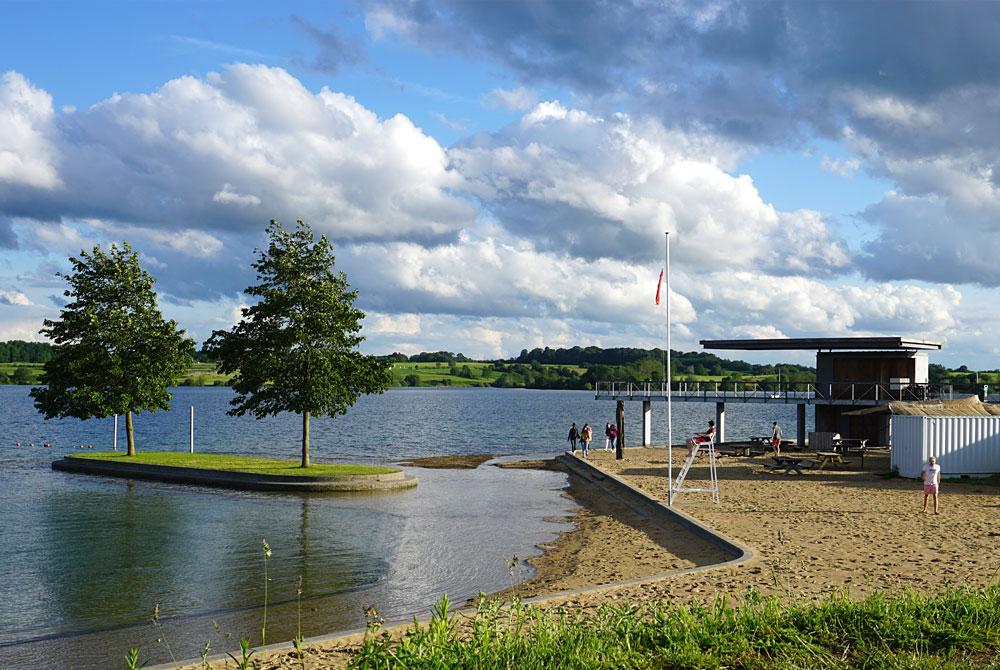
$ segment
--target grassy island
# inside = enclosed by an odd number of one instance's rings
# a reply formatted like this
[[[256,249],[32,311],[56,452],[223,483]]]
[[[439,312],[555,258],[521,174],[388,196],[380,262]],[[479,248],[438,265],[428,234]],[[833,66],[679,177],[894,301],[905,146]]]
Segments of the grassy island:
[[[71,458],[143,465],[150,465],[223,471],[263,475],[297,476],[310,477],[331,477],[387,474],[400,471],[393,467],[346,464],[313,464],[307,468],[303,468],[298,461],[214,454],[175,452],[142,452],[130,457],[123,452],[96,452],[69,456]]]
[[[417,479],[394,467],[347,464],[319,464],[303,467],[296,461],[213,454],[193,454],[181,452],[144,452],[129,456],[123,452],[97,452],[70,455],[52,463],[52,469],[91,475],[153,480],[188,485],[276,492],[383,492],[410,488],[417,485]]]

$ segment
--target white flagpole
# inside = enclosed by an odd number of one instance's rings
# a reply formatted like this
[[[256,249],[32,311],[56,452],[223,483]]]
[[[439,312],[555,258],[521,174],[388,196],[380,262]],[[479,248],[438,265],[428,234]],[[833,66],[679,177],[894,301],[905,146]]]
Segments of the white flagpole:
[[[672,395],[671,386],[672,376],[671,353],[671,308],[669,254],[669,232],[665,232],[665,255],[667,335],[666,370],[667,389],[668,449],[668,506],[672,506],[673,496],[672,459]]]

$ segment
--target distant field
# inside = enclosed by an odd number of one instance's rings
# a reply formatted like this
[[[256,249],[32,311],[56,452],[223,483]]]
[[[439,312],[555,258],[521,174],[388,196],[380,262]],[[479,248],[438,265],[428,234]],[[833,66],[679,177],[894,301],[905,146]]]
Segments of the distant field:
[[[0,363],[0,383],[17,384],[39,384],[43,369],[43,364],[29,363]],[[204,386],[225,385],[230,375],[222,375],[216,372],[216,364],[208,363],[196,363],[187,370],[180,381],[180,385]]]
[[[453,375],[451,365],[447,363],[423,363],[401,362],[392,364],[392,374],[395,385],[411,385],[406,382],[406,377],[413,375],[419,378],[418,386],[443,385],[472,387],[476,386],[488,386],[502,374],[493,370],[491,363],[473,362],[455,364],[454,370],[458,373]]]

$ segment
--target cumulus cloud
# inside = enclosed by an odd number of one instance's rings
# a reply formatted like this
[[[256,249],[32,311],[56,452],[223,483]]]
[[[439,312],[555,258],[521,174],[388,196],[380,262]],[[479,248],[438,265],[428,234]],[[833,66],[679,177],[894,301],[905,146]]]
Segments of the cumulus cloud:
[[[127,225],[173,230],[179,224],[194,231],[258,231],[268,218],[306,219],[319,229],[343,239],[441,239],[452,235],[475,216],[471,206],[451,191],[461,186],[461,177],[449,167],[444,149],[402,115],[383,120],[350,97],[325,88],[314,94],[284,70],[262,66],[235,65],[202,78],[184,77],[170,81],[153,93],[115,95],[82,112],[59,118],[50,140],[59,151],[62,186],[40,200],[32,189],[8,187],[0,204],[0,213],[44,220],[98,218]],[[48,156],[40,147],[39,124],[51,118],[51,100],[18,75],[7,75],[0,103],[0,118],[23,118],[30,109],[30,122],[18,122],[31,155]],[[48,160],[33,171],[30,186],[53,186],[57,177]]]
[[[35,87],[17,72],[9,71],[0,76],[0,198],[11,187],[27,187],[46,190],[52,189],[60,184],[57,165],[58,152],[51,139],[54,114],[51,95]]]
[[[587,258],[620,258],[648,262],[661,257],[664,231],[676,233],[677,261],[690,265],[748,267],[780,273],[837,273],[847,268],[850,261],[843,246],[815,211],[779,212],[763,200],[748,175],[733,176],[720,168],[720,160],[735,163],[736,153],[726,143],[704,136],[669,130],[656,121],[618,114],[606,119],[550,101],[538,105],[517,122],[490,136],[481,135],[449,151],[454,165],[465,175],[469,189],[505,227],[548,248]]]

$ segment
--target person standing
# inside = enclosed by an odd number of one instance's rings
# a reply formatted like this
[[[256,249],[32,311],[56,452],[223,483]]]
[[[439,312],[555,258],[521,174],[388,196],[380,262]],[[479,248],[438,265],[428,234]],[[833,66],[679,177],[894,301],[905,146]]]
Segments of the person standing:
[[[569,430],[567,438],[571,445],[571,452],[575,453],[577,446],[577,441],[579,437],[579,432],[577,426],[575,422],[573,422]]]
[[[609,434],[610,449],[608,450],[615,451],[616,449],[616,444],[618,433],[617,426],[611,423],[610,428],[610,436]]]
[[[928,496],[933,496],[933,502],[934,514],[939,514],[939,491],[941,471],[940,465],[938,465],[934,456],[930,456],[927,463],[922,467],[921,474],[921,478],[923,481],[924,495],[922,512],[927,513]]]
[[[780,455],[780,448],[782,437],[782,433],[779,424],[775,421],[772,426],[771,444],[774,450],[775,455]]]
[[[583,457],[586,458],[589,453],[589,447],[592,440],[592,430],[589,424],[585,423],[582,430],[580,440],[581,438]]]
[[[612,429],[613,431],[612,423],[608,422],[605,429],[606,441],[604,449],[605,451],[609,451],[611,449],[612,439]]]

